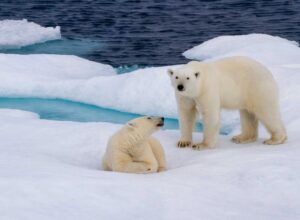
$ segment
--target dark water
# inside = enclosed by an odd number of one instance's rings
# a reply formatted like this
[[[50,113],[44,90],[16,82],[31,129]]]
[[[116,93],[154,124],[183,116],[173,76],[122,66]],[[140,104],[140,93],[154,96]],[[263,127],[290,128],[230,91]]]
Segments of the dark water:
[[[44,52],[76,54],[89,59],[110,64],[114,66],[129,65],[142,65],[151,66],[183,63],[187,60],[180,55],[183,51],[211,38],[221,35],[235,34],[264,33],[280,36],[300,42],[300,0],[273,0],[267,1],[259,0],[213,0],[209,1],[183,0],[157,0],[149,1],[127,0],[105,0],[99,1],[91,0],[81,1],[61,0],[57,1],[31,0],[17,0],[13,1],[3,0],[0,3],[0,19],[20,19],[25,18],[45,26],[61,26],[62,34],[66,39],[61,42],[55,42],[50,45],[35,45],[19,51],[23,53],[35,53]]]

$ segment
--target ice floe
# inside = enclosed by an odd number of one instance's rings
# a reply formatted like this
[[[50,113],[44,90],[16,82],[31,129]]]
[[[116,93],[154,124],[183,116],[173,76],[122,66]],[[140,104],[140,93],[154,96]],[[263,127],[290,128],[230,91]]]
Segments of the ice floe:
[[[61,34],[59,26],[53,27],[43,27],[33,22],[30,22],[25,19],[21,20],[0,20],[0,49],[5,49],[18,48],[38,43],[42,43],[47,41],[61,39]]]

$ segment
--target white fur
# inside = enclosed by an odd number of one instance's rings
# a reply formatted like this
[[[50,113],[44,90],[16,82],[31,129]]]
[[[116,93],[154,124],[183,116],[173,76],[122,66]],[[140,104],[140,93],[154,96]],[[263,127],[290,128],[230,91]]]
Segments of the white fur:
[[[204,137],[202,143],[194,144],[193,147],[199,149],[206,147],[212,147],[216,145],[220,124],[220,111],[222,108],[229,109],[238,109],[240,113],[242,130],[241,134],[232,138],[232,141],[236,143],[249,143],[257,140],[258,128],[258,121],[260,121],[267,129],[271,135],[270,139],[263,142],[266,144],[282,144],[287,138],[286,132],[281,119],[278,100],[278,89],[275,81],[268,69],[258,62],[246,57],[230,57],[212,62],[202,62],[192,61],[177,70],[168,70],[175,92],[180,120],[181,138],[177,145],[181,147],[189,146],[192,142],[192,133],[195,123],[198,110],[203,114],[204,130]],[[184,85],[184,91],[178,91],[178,85]],[[198,73],[197,78],[195,73]]]
[[[102,164],[104,170],[133,173],[152,173],[162,171],[166,169],[166,165],[164,151],[159,141],[152,137],[151,136],[152,133],[159,129],[158,124],[162,122],[161,118],[155,117],[140,117],[142,118],[137,118],[129,122],[112,136],[108,142],[106,152],[103,158]]]

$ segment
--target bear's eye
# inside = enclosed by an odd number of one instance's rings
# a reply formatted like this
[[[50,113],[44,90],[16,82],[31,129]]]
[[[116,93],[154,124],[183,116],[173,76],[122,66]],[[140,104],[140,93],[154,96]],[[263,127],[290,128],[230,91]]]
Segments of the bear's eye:
[[[178,76],[174,77],[177,79],[178,79]]]
[[[188,77],[185,79],[189,80],[191,78]]]

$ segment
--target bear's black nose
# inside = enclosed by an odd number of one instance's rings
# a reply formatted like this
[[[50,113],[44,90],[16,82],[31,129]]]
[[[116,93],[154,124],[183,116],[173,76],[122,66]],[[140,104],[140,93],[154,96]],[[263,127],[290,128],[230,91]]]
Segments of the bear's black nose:
[[[179,91],[183,91],[184,87],[184,86],[180,84],[180,85],[177,86],[177,88]]]

